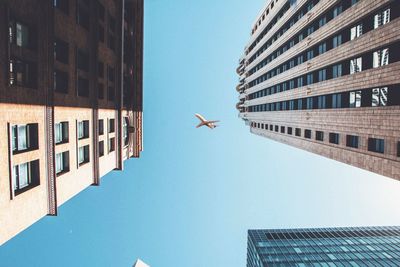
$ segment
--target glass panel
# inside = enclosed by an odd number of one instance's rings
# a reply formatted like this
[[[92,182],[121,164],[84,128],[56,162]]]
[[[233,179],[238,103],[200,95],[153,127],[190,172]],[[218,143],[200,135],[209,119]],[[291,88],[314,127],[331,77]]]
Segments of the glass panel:
[[[362,35],[362,26],[361,24],[356,26],[352,28],[351,27],[350,38],[352,40]]]
[[[63,171],[63,153],[60,153],[56,154],[56,172],[57,174]]]
[[[17,149],[17,126],[12,126],[12,149],[13,151]]]
[[[62,124],[60,123],[56,123],[55,126],[55,142],[57,143],[61,143],[62,141]]]
[[[18,126],[18,150],[24,150],[28,148],[27,132],[27,126],[25,125],[21,126]]]
[[[78,154],[78,163],[82,163],[84,160],[84,149],[83,147],[79,147]]]
[[[28,163],[24,163],[19,165],[19,189],[21,189],[29,185],[29,180],[28,167]]]
[[[376,88],[372,89],[372,106],[375,107],[379,106],[379,88]]]
[[[18,168],[17,166],[13,166],[12,180],[13,184],[13,189],[16,190],[18,189],[17,176]]]
[[[380,105],[382,106],[386,106],[387,104],[388,88],[389,87],[383,87],[385,88],[381,88],[380,91]]]
[[[82,121],[81,121],[79,122],[78,123],[78,138],[83,138],[84,136],[84,125]]]
[[[354,92],[350,92],[350,107],[361,107],[361,91],[356,91]]]
[[[17,46],[23,47],[27,47],[28,45],[28,28],[25,26],[19,23],[16,23],[16,42]]]
[[[350,74],[351,74],[362,71],[362,58],[360,58],[362,57],[350,60]]]

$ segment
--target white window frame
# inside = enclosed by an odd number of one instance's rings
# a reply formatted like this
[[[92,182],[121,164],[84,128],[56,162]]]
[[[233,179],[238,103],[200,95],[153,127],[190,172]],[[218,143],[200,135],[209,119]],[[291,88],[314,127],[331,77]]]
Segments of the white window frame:
[[[350,74],[355,74],[353,73],[361,72],[362,70],[362,58],[360,57],[358,58],[357,58],[350,60]]]
[[[375,29],[390,22],[390,8],[389,8],[385,10],[381,12],[380,12],[374,16],[374,29]]]
[[[357,25],[351,28],[350,33],[350,40],[353,40],[359,37],[363,34],[363,26],[364,25],[361,24]]]
[[[385,106],[387,106],[388,94],[388,87],[384,87],[380,88],[373,88],[372,91],[372,107]]]
[[[382,67],[380,66],[388,65],[389,63],[389,50],[390,49],[386,48],[374,52],[373,55],[373,68]]]

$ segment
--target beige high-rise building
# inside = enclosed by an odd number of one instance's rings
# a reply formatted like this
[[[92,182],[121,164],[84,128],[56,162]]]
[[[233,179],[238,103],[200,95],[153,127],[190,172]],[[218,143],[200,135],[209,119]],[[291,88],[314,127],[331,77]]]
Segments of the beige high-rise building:
[[[367,170],[396,179],[400,179],[400,20],[400,1],[386,0],[269,0],[257,18],[252,29],[250,40],[240,61],[237,70],[240,82],[236,89],[240,93],[237,107],[241,117],[253,133]]]
[[[0,23],[0,64],[2,68],[0,75],[0,135],[3,140],[0,144],[0,177],[0,244],[5,242],[41,218],[46,215],[57,215],[57,208],[84,189],[91,185],[99,185],[102,176],[113,170],[123,170],[125,160],[139,156],[142,146],[142,83],[143,31],[143,0],[13,0],[0,2],[0,17],[4,23]]]

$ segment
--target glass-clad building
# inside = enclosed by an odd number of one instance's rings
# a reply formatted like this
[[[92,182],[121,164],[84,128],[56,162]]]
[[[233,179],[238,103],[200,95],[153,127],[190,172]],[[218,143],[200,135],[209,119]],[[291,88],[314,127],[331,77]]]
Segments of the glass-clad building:
[[[311,266],[331,267],[336,266],[344,267],[351,266],[355,267],[374,266],[400,266],[400,226],[394,227],[368,227],[334,228],[292,229],[256,230],[248,230],[248,237],[247,260],[247,267],[271,267],[296,266],[300,267]]]

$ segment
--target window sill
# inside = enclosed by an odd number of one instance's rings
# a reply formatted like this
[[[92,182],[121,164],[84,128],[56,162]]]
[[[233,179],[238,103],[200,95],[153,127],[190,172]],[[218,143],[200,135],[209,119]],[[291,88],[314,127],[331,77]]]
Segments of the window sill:
[[[56,145],[60,145],[64,144],[69,143],[69,140],[64,140],[62,141],[54,144]]]
[[[41,185],[39,184],[31,184],[21,189],[18,189],[14,190],[14,195],[16,196],[25,192],[35,187]]]
[[[64,170],[56,174],[56,177],[60,177],[61,176],[64,174],[68,173],[68,172],[71,170],[68,169]]]
[[[38,147],[32,147],[34,148],[29,148],[22,150],[15,150],[13,151],[13,155],[16,155],[24,153],[29,152],[36,150],[38,150]]]
[[[80,167],[84,165],[85,165],[91,161],[85,161],[83,162],[78,164],[79,166]]]

